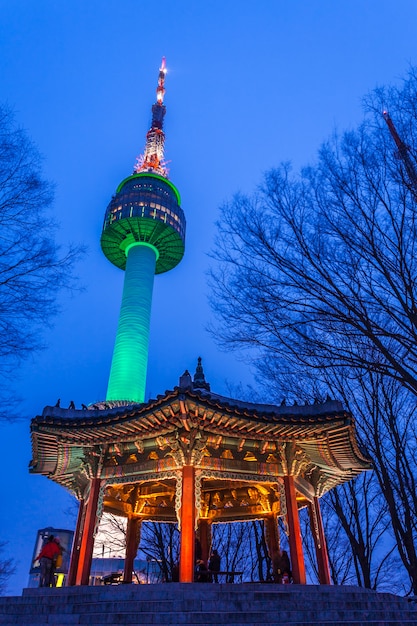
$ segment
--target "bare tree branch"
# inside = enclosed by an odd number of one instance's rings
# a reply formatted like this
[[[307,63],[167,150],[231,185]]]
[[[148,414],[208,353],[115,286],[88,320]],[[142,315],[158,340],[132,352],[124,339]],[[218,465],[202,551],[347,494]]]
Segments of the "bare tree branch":
[[[5,107],[0,106],[0,377],[9,382],[21,360],[43,347],[43,331],[58,312],[57,296],[62,290],[75,288],[74,266],[84,251],[82,247],[70,245],[66,251],[62,250],[55,240],[57,225],[53,217],[53,185],[42,177],[40,155],[24,131],[16,126],[12,113]]]
[[[266,392],[278,398],[324,398],[328,393],[341,398],[357,419],[358,433],[374,462],[375,478],[363,479],[361,492],[354,485],[345,485],[328,497],[337,517],[333,529],[339,537],[342,530],[351,548],[351,562],[343,574],[333,569],[334,579],[347,579],[354,572],[358,584],[374,587],[382,583],[386,564],[396,558],[407,573],[413,593],[417,593],[416,472],[417,319],[417,193],[403,160],[398,159],[381,111],[388,107],[406,146],[409,158],[417,165],[417,70],[412,68],[401,86],[376,90],[365,99],[366,119],[357,129],[332,137],[321,146],[316,162],[295,175],[287,163],[267,173],[258,191],[250,196],[237,195],[222,207],[210,278],[212,307],[220,323],[211,329],[218,342],[226,349],[249,350]]]

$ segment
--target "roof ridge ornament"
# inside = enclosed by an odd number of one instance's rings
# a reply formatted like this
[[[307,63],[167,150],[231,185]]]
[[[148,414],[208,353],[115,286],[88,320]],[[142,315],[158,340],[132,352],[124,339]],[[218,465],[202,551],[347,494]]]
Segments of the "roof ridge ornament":
[[[197,365],[196,370],[194,375],[193,386],[194,389],[205,389],[210,391],[210,383],[206,382],[203,368],[202,363],[202,358],[198,357]]]

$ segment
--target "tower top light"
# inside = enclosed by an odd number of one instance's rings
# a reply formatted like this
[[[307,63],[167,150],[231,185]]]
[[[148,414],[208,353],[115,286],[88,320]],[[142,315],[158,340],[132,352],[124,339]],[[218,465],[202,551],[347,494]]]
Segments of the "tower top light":
[[[157,174],[166,178],[168,177],[168,172],[164,158],[164,151],[165,135],[163,129],[163,122],[166,111],[166,107],[163,103],[165,92],[166,60],[163,56],[159,72],[156,92],[157,100],[152,106],[152,118],[151,127],[146,136],[146,141],[144,153],[138,157],[134,169],[134,173],[147,172]]]
[[[158,79],[158,84],[156,92],[157,94],[157,102],[160,106],[161,105],[163,104],[163,100],[165,93],[164,85],[166,72],[167,72],[166,67],[166,61],[165,57],[162,57],[161,67],[160,67]]]

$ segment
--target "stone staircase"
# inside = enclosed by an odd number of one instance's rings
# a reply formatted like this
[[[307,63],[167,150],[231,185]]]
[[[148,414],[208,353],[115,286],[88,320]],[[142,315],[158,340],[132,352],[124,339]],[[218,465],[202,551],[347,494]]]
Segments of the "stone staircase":
[[[19,624],[23,626],[46,625],[88,624],[92,626],[125,624],[143,626],[157,624],[181,625],[256,626],[276,625],[355,626],[372,626],[417,625],[417,606],[403,598],[386,593],[378,593],[354,587],[282,585],[248,583],[240,584],[193,584],[171,583],[150,585],[122,585],[91,587],[72,587],[56,589],[25,589],[22,596],[0,598],[0,624],[5,625]]]

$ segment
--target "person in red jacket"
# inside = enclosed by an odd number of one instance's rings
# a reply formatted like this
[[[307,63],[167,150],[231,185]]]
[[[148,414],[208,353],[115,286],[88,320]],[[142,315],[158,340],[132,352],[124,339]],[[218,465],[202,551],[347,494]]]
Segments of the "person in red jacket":
[[[39,560],[41,569],[40,578],[40,587],[47,587],[54,586],[53,583],[54,563],[56,558],[60,552],[60,548],[54,540],[54,536],[50,535],[46,543],[45,543],[36,559]]]

